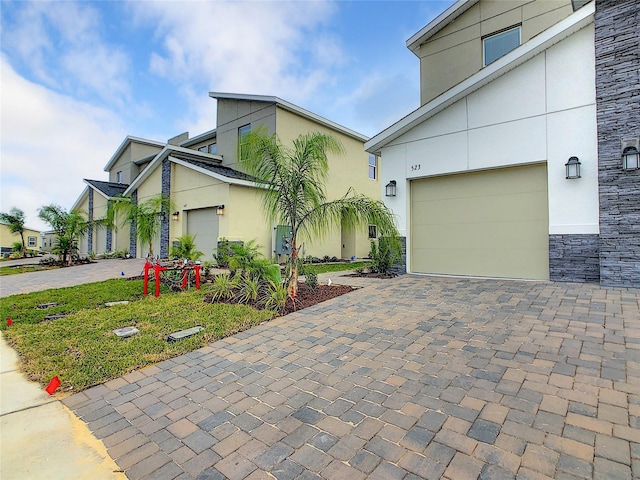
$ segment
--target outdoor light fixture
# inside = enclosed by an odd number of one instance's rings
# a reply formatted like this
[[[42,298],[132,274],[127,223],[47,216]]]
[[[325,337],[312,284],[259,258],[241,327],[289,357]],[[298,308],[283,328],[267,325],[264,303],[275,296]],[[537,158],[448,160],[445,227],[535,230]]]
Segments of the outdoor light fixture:
[[[566,169],[566,179],[574,179],[581,178],[580,169],[581,162],[579,160],[577,156],[572,156],[565,165]]]
[[[216,208],[216,214],[219,215],[223,215],[225,206],[223,205],[218,205]]]
[[[395,197],[396,195],[396,182],[395,180],[391,180],[386,186],[386,196],[389,197]]]
[[[172,216],[172,220],[174,221],[178,221],[179,219],[179,211],[175,211],[177,212],[173,212]]]
[[[635,170],[640,169],[640,153],[636,147],[632,146],[627,146],[629,147],[624,148],[622,155],[622,166],[623,170]]]
[[[160,211],[156,213],[157,219],[158,221],[162,222],[165,220],[166,216],[165,212],[164,211]]]

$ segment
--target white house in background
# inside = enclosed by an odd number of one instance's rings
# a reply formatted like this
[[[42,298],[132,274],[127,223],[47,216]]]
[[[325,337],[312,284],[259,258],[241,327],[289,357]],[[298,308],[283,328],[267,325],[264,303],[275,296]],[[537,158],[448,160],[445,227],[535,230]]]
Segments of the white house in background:
[[[416,273],[581,281],[599,281],[601,265],[600,217],[606,215],[601,211],[599,189],[604,167],[599,148],[596,93],[595,2],[572,2],[460,0],[410,39],[406,45],[421,58],[422,106],[368,141],[364,149],[381,157],[382,185],[395,183],[395,196],[385,196],[385,202],[399,217],[401,234],[406,240],[406,271]],[[637,16],[638,5],[631,1],[602,1],[602,18],[612,16],[611,9],[623,7]],[[429,71],[429,66],[437,67],[455,84],[424,85],[438,73]],[[636,272],[640,283],[639,258],[629,261],[629,271]],[[566,169],[579,161],[579,179]],[[620,148],[616,146],[614,166],[620,172]],[[610,283],[629,283],[629,279],[612,279]],[[468,72],[468,63],[477,64],[477,68]]]

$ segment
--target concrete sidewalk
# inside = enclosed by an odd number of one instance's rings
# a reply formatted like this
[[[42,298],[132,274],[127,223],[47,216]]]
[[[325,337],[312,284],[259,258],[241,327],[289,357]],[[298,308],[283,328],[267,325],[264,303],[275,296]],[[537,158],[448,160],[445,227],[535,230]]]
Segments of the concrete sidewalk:
[[[7,344],[4,338],[0,338],[0,477],[4,480],[36,480],[40,479],[73,480],[109,480],[126,478],[123,473],[116,473],[118,468],[108,455],[102,443],[96,440],[85,425],[57,399],[48,395],[41,386],[26,379],[18,370],[19,359],[15,352]]]

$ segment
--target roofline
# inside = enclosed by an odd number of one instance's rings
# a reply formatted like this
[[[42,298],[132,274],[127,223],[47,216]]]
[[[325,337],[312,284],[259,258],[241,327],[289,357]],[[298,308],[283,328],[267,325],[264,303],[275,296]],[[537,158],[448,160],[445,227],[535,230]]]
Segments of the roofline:
[[[215,155],[195,150],[173,145],[166,144],[162,150],[156,154],[155,158],[151,161],[126,189],[124,194],[128,194],[135,190],[151,173],[155,168],[158,162],[170,156],[172,151],[185,154],[195,157],[199,157],[204,160],[214,160],[221,164],[223,158],[219,155]]]
[[[595,2],[587,5],[493,63],[409,114],[394,124],[371,138],[364,146],[366,151],[370,153],[379,153],[380,149],[426,120],[485,85],[525,62],[572,34],[593,22],[593,15],[595,11]]]
[[[81,198],[82,200],[87,193],[88,195],[88,193],[90,186],[87,185],[72,206],[70,210],[70,212],[72,212],[78,208],[79,208],[79,204],[81,203]],[[86,183],[85,179],[82,180]]]
[[[43,233],[42,230],[31,228],[25,225],[24,228],[25,232],[27,230],[40,233],[40,234]],[[11,226],[7,223],[0,221],[0,224],[9,227],[7,226]]]
[[[105,166],[103,170],[108,171],[113,165],[117,159],[128,145],[129,143],[133,142],[140,143],[152,146],[158,146],[163,147],[166,143],[128,135],[125,138]]]
[[[414,53],[426,41],[480,1],[481,0],[459,0],[443,12],[407,40],[405,45]]]
[[[250,187],[257,187],[256,183],[249,181],[240,179],[236,179],[219,174],[192,164],[183,160],[169,156],[171,161],[186,168],[189,168],[197,172],[211,177],[226,183]]]
[[[278,106],[284,109],[331,128],[362,142],[366,142],[369,137],[339,124],[289,102],[275,96],[271,96],[247,94],[223,93],[219,92],[210,92],[209,97],[216,99],[222,99],[252,101],[274,103]]]
[[[217,136],[217,129],[213,129],[203,133],[186,140],[179,145],[184,147],[192,145],[201,141],[204,139],[211,137],[215,134],[216,138]]]

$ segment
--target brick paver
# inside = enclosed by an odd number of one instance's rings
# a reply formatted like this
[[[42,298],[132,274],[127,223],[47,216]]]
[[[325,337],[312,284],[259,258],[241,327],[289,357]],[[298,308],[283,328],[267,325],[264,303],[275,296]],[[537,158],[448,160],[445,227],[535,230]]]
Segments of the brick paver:
[[[87,424],[130,479],[261,478],[387,479],[418,478],[640,478],[640,290],[577,284],[402,276],[392,280],[332,279],[338,283],[352,282],[364,287],[339,298],[272,321],[190,353],[141,370],[70,397],[64,401]]]

